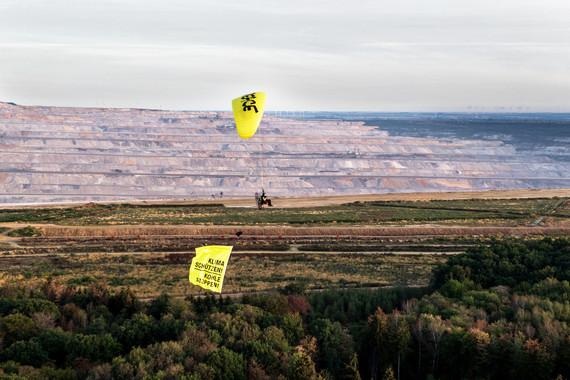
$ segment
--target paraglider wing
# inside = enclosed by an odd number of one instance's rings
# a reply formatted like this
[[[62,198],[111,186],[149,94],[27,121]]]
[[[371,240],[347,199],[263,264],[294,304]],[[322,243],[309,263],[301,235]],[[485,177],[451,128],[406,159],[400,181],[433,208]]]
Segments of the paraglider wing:
[[[264,110],[266,95],[262,92],[255,92],[233,99],[232,102],[232,108],[238,134],[242,139],[248,139],[254,136],[258,128],[262,118]]]

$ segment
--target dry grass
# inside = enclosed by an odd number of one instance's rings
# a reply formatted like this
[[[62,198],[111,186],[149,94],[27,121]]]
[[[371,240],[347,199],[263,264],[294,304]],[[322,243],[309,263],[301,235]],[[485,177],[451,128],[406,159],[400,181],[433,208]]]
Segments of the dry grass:
[[[229,264],[224,285],[224,292],[231,293],[258,291],[280,288],[295,282],[306,282],[310,288],[324,288],[346,286],[427,285],[432,267],[444,261],[446,257],[430,254],[406,255],[395,255],[352,253],[336,254],[296,253],[238,254],[234,253]],[[84,256],[62,255],[47,257],[19,257],[3,258],[0,270],[0,282],[23,282],[40,284],[48,278],[72,285],[87,286],[92,283],[101,282],[115,289],[130,287],[138,295],[144,298],[156,296],[162,292],[166,292],[174,296],[184,296],[203,293],[198,287],[189,284],[187,277],[191,255],[157,254],[115,255],[92,254]]]
[[[238,227],[226,226],[202,226],[198,225],[178,226],[96,226],[80,227],[48,226],[42,227],[43,237],[64,237],[68,238],[81,237],[99,237],[150,236],[185,236],[222,237],[235,236],[236,231],[242,231],[244,237],[250,236],[261,237],[289,237],[312,236],[318,237],[355,236],[464,236],[502,236],[563,235],[568,234],[568,229],[564,227],[520,227],[498,226],[475,226],[415,225],[401,227],[391,226],[385,227],[375,226],[333,227],[335,226],[311,227],[267,226],[242,226]]]

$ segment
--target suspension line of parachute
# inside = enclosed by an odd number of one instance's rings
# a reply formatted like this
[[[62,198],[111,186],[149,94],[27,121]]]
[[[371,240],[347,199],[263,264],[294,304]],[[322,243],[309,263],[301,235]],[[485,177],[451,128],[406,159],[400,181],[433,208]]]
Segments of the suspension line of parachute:
[[[259,154],[260,172],[261,188],[264,189],[264,154],[263,139],[261,135],[260,134]]]

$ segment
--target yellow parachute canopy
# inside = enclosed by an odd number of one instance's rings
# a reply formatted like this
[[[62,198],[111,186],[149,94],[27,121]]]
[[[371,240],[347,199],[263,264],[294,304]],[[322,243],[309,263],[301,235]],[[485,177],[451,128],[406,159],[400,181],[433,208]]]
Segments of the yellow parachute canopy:
[[[247,94],[232,100],[232,106],[238,135],[243,139],[248,139],[255,135],[261,121],[264,111],[265,102],[266,96],[264,92],[255,92],[253,93]]]
[[[193,284],[214,292],[221,293],[227,265],[233,246],[203,246],[195,249],[197,254],[192,260],[189,272],[189,281]]]

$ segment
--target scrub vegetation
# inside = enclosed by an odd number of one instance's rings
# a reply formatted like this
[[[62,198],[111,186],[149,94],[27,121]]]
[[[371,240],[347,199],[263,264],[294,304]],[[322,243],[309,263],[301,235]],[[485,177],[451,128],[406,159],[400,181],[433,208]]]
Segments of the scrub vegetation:
[[[224,283],[224,294],[233,294],[274,290],[298,283],[304,283],[309,290],[350,287],[413,286],[428,286],[432,268],[447,259],[441,255],[415,253],[408,255],[345,253],[339,254],[317,253],[242,253],[238,251],[232,254]],[[63,284],[86,287],[96,284],[105,284],[111,291],[119,291],[128,288],[137,296],[146,299],[155,297],[163,292],[175,297],[204,294],[203,290],[188,283],[188,268],[194,253],[173,254],[157,253],[148,254],[128,254],[113,255],[105,254],[0,257],[0,283],[4,284],[25,282],[39,286],[48,278]]]

